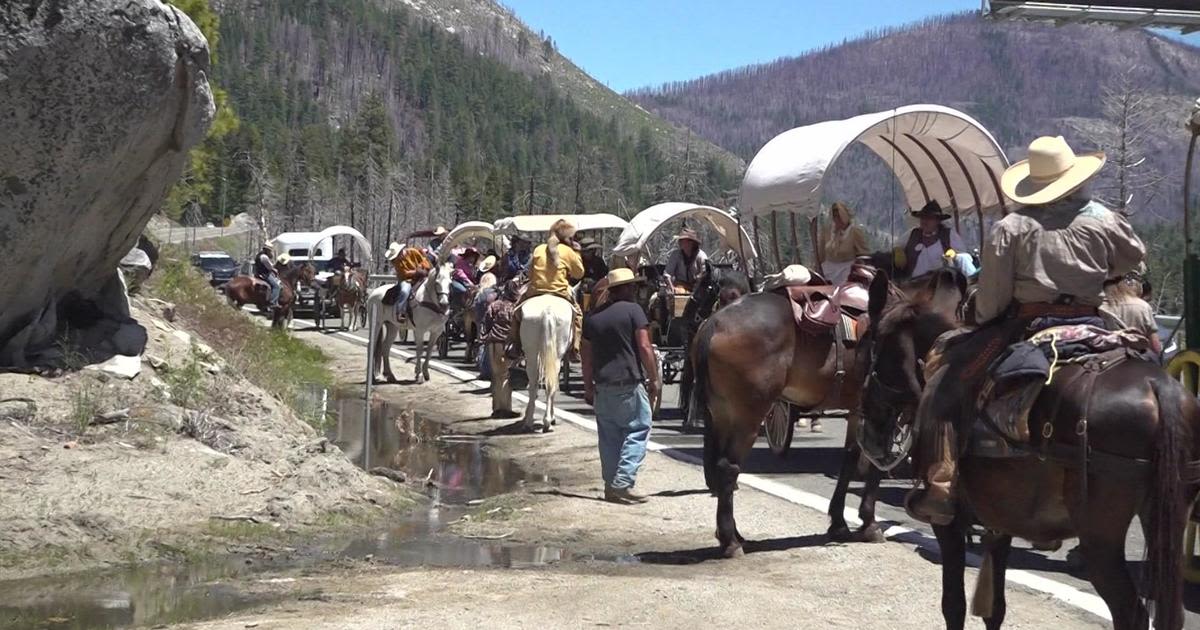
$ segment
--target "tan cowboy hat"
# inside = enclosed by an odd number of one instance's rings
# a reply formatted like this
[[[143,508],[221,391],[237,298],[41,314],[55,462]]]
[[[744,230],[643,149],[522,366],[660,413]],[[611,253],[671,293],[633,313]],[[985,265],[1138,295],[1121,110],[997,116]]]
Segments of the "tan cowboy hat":
[[[275,251],[275,246],[274,242],[270,241],[266,241],[263,245],[263,248],[273,252]]]
[[[1094,152],[1077,155],[1061,136],[1052,137],[1044,136],[1036,139],[1029,145],[1029,158],[1014,164],[1005,171],[1001,179],[1001,187],[1005,195],[1014,202],[1025,205],[1037,205],[1048,204],[1064,198],[1095,176],[1105,163],[1106,157],[1103,152]]]
[[[620,268],[612,270],[608,273],[605,279],[607,288],[611,290],[612,288],[626,284],[642,282],[644,278],[635,274],[633,270],[626,268]]]
[[[684,227],[674,238],[675,241],[685,240],[689,240],[699,245],[700,241],[697,233],[692,229]]]
[[[403,246],[396,242],[391,242],[384,254],[385,259],[390,262],[396,258],[401,253]]]
[[[286,265],[291,262],[291,257],[288,253],[283,253],[278,256],[276,260],[278,264]]]
[[[479,262],[477,268],[480,273],[487,273],[495,267],[497,260],[494,255],[489,255]]]
[[[440,225],[433,230],[433,237],[443,237],[448,234],[448,230],[444,226]]]

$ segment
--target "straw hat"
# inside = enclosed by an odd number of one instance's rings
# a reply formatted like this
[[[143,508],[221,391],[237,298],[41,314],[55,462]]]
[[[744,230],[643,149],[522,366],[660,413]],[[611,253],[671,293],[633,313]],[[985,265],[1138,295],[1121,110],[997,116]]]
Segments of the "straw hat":
[[[433,231],[432,236],[436,238],[445,236],[448,234],[448,230],[444,226],[438,225]]]
[[[918,219],[928,217],[935,218],[939,221],[943,221],[952,217],[943,211],[939,203],[935,200],[931,200],[919,210],[911,212],[911,216]]]
[[[269,251],[274,252],[275,250],[275,244],[271,241],[267,241],[263,244],[263,248]]]
[[[390,262],[399,256],[404,246],[396,242],[391,242],[384,254],[385,259]]]
[[[1066,197],[1096,175],[1105,163],[1106,157],[1103,152],[1094,152],[1077,155],[1061,136],[1052,137],[1044,136],[1036,139],[1029,145],[1029,158],[1014,164],[1005,171],[1001,179],[1001,187],[1005,195],[1014,202],[1025,205],[1039,205],[1052,203]]]
[[[288,253],[283,253],[278,256],[276,260],[278,264],[285,265],[289,264],[291,261],[291,257]]]
[[[489,255],[479,262],[477,268],[480,273],[486,273],[493,269],[497,262],[496,256],[492,255]]]
[[[588,237],[585,237],[579,240],[580,247],[582,251],[595,250],[599,250],[603,248],[601,244]]]
[[[607,288],[611,290],[612,288],[626,284],[635,283],[644,281],[644,278],[636,275],[633,270],[625,268],[619,268],[613,270],[608,273],[605,279]]]
[[[673,239],[677,241],[684,240],[689,240],[699,245],[700,241],[696,232],[692,229],[684,227]]]

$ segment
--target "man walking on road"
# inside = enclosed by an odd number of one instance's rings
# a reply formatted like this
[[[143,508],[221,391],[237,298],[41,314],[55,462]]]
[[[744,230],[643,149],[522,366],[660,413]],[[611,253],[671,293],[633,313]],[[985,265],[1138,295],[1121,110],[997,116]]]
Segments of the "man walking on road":
[[[491,375],[492,418],[511,418],[519,416],[512,408],[512,390],[509,374],[509,363],[504,349],[510,334],[514,307],[520,295],[520,284],[518,279],[511,279],[505,283],[504,288],[493,302],[488,306],[482,321],[480,332],[481,342],[485,344],[485,353],[488,358]]]
[[[645,456],[652,415],[650,397],[657,394],[657,366],[649,337],[647,317],[635,300],[636,283],[642,280],[630,269],[615,269],[606,276],[608,296],[607,304],[589,313],[584,323],[582,350],[582,367],[586,402],[594,407],[598,431],[598,442],[606,501],[623,504],[642,503],[648,499],[633,490],[639,468]]]

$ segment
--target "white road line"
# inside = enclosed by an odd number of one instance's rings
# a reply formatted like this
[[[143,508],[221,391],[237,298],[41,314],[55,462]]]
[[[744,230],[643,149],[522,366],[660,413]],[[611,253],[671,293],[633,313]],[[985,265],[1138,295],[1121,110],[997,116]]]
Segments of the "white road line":
[[[1006,573],[1007,581],[1047,594],[1056,599],[1107,620],[1112,620],[1107,606],[1100,597],[1067,584],[1020,569],[1009,569]],[[831,501],[823,496],[793,487],[772,479],[748,473],[743,473],[738,476],[739,483],[792,503],[813,509],[827,515]],[[936,539],[922,532],[898,525],[886,527],[884,533],[887,538],[910,544],[936,554],[941,553]],[[434,359],[430,363],[430,368],[479,388],[489,388],[491,383],[475,379],[474,374]],[[695,465],[703,464],[699,458],[651,440],[648,444],[648,450],[659,452],[679,461]],[[595,422],[569,410],[556,409],[556,416],[570,423],[592,432],[597,430]],[[862,525],[856,513],[847,507],[843,516],[852,527]],[[347,332],[337,332],[333,334],[365,346],[368,341]],[[967,561],[970,566],[978,567],[981,561],[979,554],[967,553]],[[406,359],[412,358],[414,353],[392,347],[391,353]],[[513,392],[513,397],[528,405],[527,393]],[[538,400],[535,407],[544,411],[545,404]]]

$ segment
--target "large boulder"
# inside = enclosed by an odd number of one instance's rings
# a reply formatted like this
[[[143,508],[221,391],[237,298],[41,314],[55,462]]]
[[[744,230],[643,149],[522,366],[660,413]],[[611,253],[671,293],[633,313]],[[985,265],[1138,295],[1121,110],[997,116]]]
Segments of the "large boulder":
[[[209,54],[206,40],[186,15],[158,0],[12,0],[0,3],[0,199],[0,259],[5,261],[0,291],[0,368],[61,364],[60,350],[67,345],[91,360],[104,360],[104,355],[137,353],[146,336],[129,317],[128,302],[117,270],[119,261],[128,253],[186,163],[188,150],[203,139],[216,111],[208,82]]]

